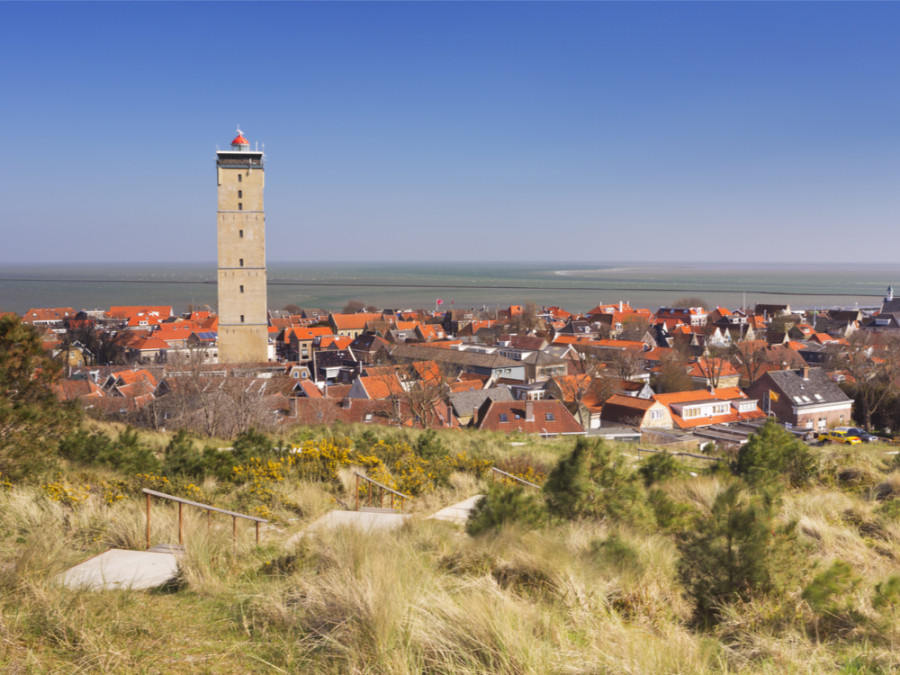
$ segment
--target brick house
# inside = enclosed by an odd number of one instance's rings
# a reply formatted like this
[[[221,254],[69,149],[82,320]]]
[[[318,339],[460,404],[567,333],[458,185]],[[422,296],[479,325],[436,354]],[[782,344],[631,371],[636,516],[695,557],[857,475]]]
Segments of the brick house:
[[[768,371],[747,389],[749,395],[760,400],[764,410],[775,415],[780,422],[801,429],[823,429],[851,422],[853,400],[848,397],[829,377],[822,368],[803,367],[797,370]]]

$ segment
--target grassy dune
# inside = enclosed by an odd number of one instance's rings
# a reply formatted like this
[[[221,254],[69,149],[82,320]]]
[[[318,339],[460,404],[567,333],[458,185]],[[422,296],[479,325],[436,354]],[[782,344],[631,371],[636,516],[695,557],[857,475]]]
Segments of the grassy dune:
[[[187,512],[187,548],[177,586],[153,592],[84,592],[61,588],[53,578],[71,565],[108,548],[144,548],[144,502],[134,491],[120,486],[132,479],[109,469],[68,465],[32,484],[13,484],[0,489],[0,666],[5,673],[83,672],[166,673],[306,672],[327,673],[875,673],[900,671],[900,607],[883,585],[900,568],[900,509],[891,505],[900,491],[900,475],[886,446],[820,448],[822,471],[811,485],[784,491],[776,513],[777,524],[795,523],[796,563],[785,589],[725,606],[716,625],[702,628],[692,623],[692,604],[679,572],[678,536],[669,528],[597,517],[527,529],[511,523],[474,538],[448,524],[425,520],[433,510],[486,489],[486,478],[460,470],[413,502],[411,523],[396,531],[368,535],[346,529],[295,537],[316,518],[350,498],[351,480],[269,480],[264,497],[272,523],[264,528],[261,547],[254,546],[251,527],[239,527],[238,556],[231,556],[231,521]],[[511,446],[505,437],[448,434],[439,438],[448,452],[550,467],[572,447],[571,440]],[[708,515],[732,478],[684,473],[655,486],[693,514]],[[227,507],[251,505],[244,485],[208,478],[195,482],[172,480],[170,491]],[[177,540],[175,509],[154,505],[154,530],[159,540]],[[838,560],[850,569],[817,582],[827,592],[818,601],[803,592]],[[625,448],[628,468],[640,462]],[[151,439],[161,451],[168,438]],[[358,439],[361,430],[339,430]]]

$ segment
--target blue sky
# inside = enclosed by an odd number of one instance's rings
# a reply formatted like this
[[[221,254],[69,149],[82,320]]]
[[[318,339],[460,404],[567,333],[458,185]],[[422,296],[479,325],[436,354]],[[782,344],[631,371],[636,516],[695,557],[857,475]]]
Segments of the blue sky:
[[[117,261],[210,261],[215,259],[215,148],[226,147],[239,123],[251,142],[265,143],[267,162],[266,204],[269,260],[736,261],[897,261],[900,208],[900,3],[378,3],[159,3],[0,3],[4,40],[0,42],[0,122],[8,140],[0,178],[5,207],[0,262]]]

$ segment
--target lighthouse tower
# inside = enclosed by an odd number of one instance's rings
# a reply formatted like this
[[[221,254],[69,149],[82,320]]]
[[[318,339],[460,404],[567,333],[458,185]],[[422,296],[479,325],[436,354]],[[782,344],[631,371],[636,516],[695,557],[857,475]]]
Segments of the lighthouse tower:
[[[229,150],[217,152],[218,218],[218,354],[220,363],[266,362],[268,354],[268,331],[265,240],[265,218],[263,202],[264,176],[264,157],[262,152],[253,150],[239,128]]]

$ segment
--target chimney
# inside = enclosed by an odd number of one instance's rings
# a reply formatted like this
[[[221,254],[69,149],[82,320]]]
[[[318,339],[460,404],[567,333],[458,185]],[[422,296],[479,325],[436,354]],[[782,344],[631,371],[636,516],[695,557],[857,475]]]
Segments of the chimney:
[[[809,373],[810,369],[809,366],[803,366],[801,369],[801,374],[802,378],[805,382],[809,380]]]
[[[534,402],[530,399],[526,401],[525,412],[525,422],[534,422]]]
[[[351,403],[352,399],[348,396],[345,396],[342,400],[342,408],[348,411],[351,407]]]
[[[478,407],[477,405],[473,407],[473,413],[472,418],[470,423],[473,427],[477,426],[479,414],[479,405]]]
[[[622,312],[623,310],[623,303],[620,299],[619,304],[619,312]]]
[[[298,404],[296,396],[290,396],[289,400],[290,409],[289,416],[296,419],[298,416]]]

